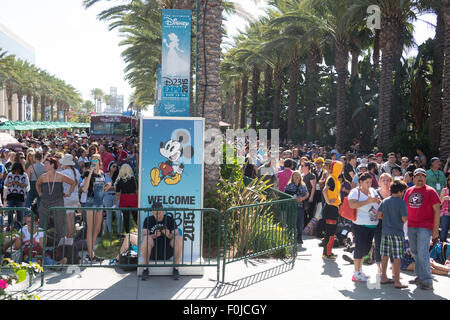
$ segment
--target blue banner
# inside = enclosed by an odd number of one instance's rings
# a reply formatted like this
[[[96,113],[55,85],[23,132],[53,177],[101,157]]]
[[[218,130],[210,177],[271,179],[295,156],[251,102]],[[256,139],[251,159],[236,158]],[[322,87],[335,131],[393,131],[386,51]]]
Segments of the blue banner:
[[[139,207],[148,208],[155,202],[160,202],[164,208],[203,208],[203,148],[204,118],[165,118],[145,118],[141,120],[140,178]],[[179,231],[183,238],[183,256],[185,261],[191,260],[195,261],[201,257],[201,213],[197,211],[175,211],[166,213],[173,217]],[[146,217],[152,215],[152,211],[141,213],[140,224],[141,228]]]
[[[156,82],[155,103],[154,108],[154,114],[155,116],[159,116],[160,115],[160,111],[159,111],[161,103],[162,93],[161,73],[161,67],[159,64],[156,69],[156,73],[157,77]]]
[[[189,116],[190,90],[190,79],[191,39],[191,10],[162,9],[162,62],[161,73],[162,89],[161,104],[156,115],[161,116]]]

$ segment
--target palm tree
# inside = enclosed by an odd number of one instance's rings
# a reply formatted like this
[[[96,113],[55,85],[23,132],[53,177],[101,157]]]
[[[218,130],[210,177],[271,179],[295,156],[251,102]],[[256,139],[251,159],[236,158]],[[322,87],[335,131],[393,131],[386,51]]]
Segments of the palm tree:
[[[97,88],[93,88],[90,92],[91,97],[94,98],[96,105],[96,107],[95,112],[98,113],[101,111],[101,101],[103,98],[105,94],[101,89]]]
[[[450,126],[448,125],[450,122],[450,0],[443,0],[443,8],[442,8],[445,25],[445,38],[444,73],[443,87],[444,89],[443,93],[442,124],[441,128],[440,149],[440,156],[446,158],[450,156]]]

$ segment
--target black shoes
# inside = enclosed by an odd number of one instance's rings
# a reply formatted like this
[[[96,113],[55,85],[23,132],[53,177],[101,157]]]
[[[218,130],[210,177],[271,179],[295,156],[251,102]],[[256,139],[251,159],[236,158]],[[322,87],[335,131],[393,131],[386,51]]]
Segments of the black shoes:
[[[146,281],[149,277],[149,271],[146,267],[146,269],[144,269],[141,275],[141,279],[142,281]]]
[[[174,268],[173,267],[173,271],[172,273],[174,280],[179,280],[180,276],[178,269]]]

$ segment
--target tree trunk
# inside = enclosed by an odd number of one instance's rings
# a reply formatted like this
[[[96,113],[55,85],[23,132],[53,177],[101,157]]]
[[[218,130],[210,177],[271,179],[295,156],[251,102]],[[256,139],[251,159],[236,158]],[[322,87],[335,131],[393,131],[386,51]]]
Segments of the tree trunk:
[[[441,126],[442,108],[442,91],[443,71],[445,36],[445,27],[442,10],[439,10],[437,17],[437,23],[433,54],[434,56],[432,86],[430,96],[430,108],[429,131],[428,133],[430,150],[434,153],[437,153],[439,146],[439,142]]]
[[[24,121],[23,116],[23,94],[19,94],[17,95],[18,101],[18,121]]]
[[[273,76],[274,78],[274,102],[273,106],[272,123],[272,128],[275,129],[280,129],[279,123],[280,117],[281,96],[282,78],[282,69],[281,62],[278,58],[278,60],[275,67]]]
[[[33,121],[38,121],[38,111],[39,97],[37,96],[33,96]]]
[[[233,95],[231,91],[232,90],[230,90],[226,92],[225,105],[225,119],[224,121],[232,125],[233,123]]]
[[[240,124],[241,128],[246,128],[247,124],[247,101],[248,87],[249,77],[247,73],[242,74],[242,92],[241,105],[241,109]]]
[[[306,72],[306,77],[305,104],[305,114],[303,117],[305,123],[306,133],[309,137],[315,134],[315,116],[318,108],[317,95],[318,90],[320,85],[319,80],[319,64],[322,59],[320,48],[315,40],[311,40],[308,47],[307,57]]]
[[[351,79],[358,75],[359,61],[358,62],[359,54],[359,50],[351,50],[351,58],[352,56],[351,65]]]
[[[6,94],[8,107],[8,120],[13,121],[12,116],[13,118],[12,109],[13,91],[13,89],[11,85],[7,83],[5,87]]]
[[[252,97],[251,118],[251,128],[256,130],[257,120],[258,98],[258,92],[260,84],[260,78],[261,72],[258,66],[254,65],[253,69],[252,82]]]
[[[45,96],[42,95],[41,98],[41,121],[46,121],[45,116],[46,99]]]
[[[340,149],[345,149],[346,145],[346,129],[348,117],[346,113],[347,106],[346,91],[347,73],[348,75],[347,66],[348,66],[349,52],[346,44],[343,39],[336,42],[336,69],[338,77],[337,84],[337,99],[336,122],[336,143]]]
[[[241,94],[241,82],[242,81],[238,80],[235,85],[235,101],[234,120],[234,128],[237,129],[239,128],[239,119],[240,111],[239,113],[240,108]]]
[[[441,158],[446,159],[450,156],[450,125],[448,125],[450,122],[450,0],[443,0],[443,12],[445,24],[445,45],[444,76],[445,74],[443,85],[444,90],[443,95],[442,123],[446,125],[441,125],[440,150],[440,154]]]
[[[265,128],[269,128],[270,117],[269,117],[272,107],[271,100],[270,98],[272,94],[273,86],[273,69],[267,63],[264,73],[264,108],[262,117],[263,121],[262,121],[264,129]]]
[[[222,0],[211,1],[205,0],[200,0],[199,29],[197,32],[197,37],[199,52],[198,62],[198,72],[197,76],[199,97],[203,97],[204,93],[208,97],[201,108],[203,117],[205,117],[205,130],[213,128],[219,130],[219,122],[222,103],[221,102],[220,71],[221,46],[222,38],[222,13],[223,11]],[[205,181],[205,190],[210,190],[215,189],[220,177],[220,169],[219,164],[205,164],[205,169],[204,173]],[[204,60],[206,55],[207,62]]]
[[[380,80],[379,99],[378,122],[377,130],[378,132],[378,137],[377,146],[380,151],[385,151],[391,138],[390,114],[391,110],[393,90],[393,74],[395,58],[395,54],[397,49],[398,36],[398,24],[395,17],[384,16],[382,17],[381,48],[382,54]]]
[[[372,70],[372,78],[374,83],[378,83],[378,78],[380,62],[380,40],[381,32],[380,28],[375,30],[374,41],[373,61]]]
[[[289,76],[290,80],[289,93],[288,118],[288,126],[287,135],[288,141],[292,136],[293,132],[297,126],[297,104],[298,84],[298,80],[300,68],[300,54],[298,50],[295,50],[290,62]]]

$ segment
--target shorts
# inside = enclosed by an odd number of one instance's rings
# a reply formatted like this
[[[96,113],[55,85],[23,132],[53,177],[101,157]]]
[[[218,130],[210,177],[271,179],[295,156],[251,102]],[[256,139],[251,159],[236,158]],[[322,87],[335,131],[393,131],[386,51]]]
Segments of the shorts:
[[[390,256],[394,259],[401,259],[404,253],[404,237],[400,236],[382,235],[381,246],[381,256]]]
[[[84,207],[88,207],[103,208],[103,200],[101,199],[96,198],[92,197],[93,198],[87,198],[87,202],[85,203]]]
[[[170,259],[173,255],[174,251],[173,247],[170,244],[170,240],[166,240],[168,241],[159,241],[155,242],[154,246],[151,253],[150,260],[166,260]]]
[[[68,198],[64,198],[64,207],[69,208],[78,207],[79,203],[78,197],[70,197]],[[66,214],[69,214],[74,213],[75,210],[66,210]]]

